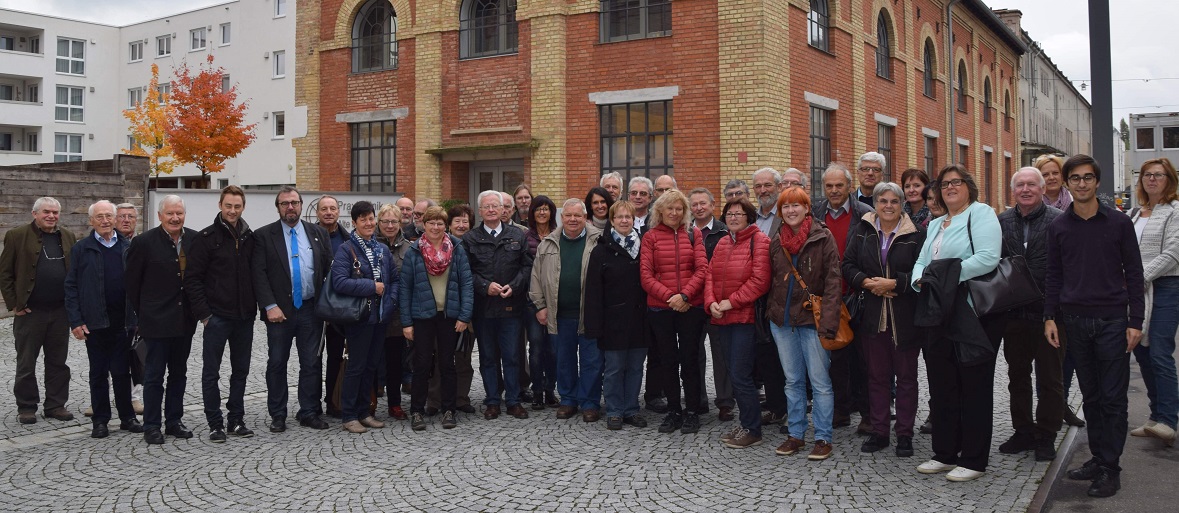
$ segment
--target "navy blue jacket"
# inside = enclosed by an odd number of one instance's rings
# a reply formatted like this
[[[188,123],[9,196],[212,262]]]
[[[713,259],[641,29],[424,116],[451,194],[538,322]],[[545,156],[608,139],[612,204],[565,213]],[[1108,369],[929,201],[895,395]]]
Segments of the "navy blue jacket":
[[[401,270],[400,287],[400,314],[403,327],[411,327],[416,319],[431,319],[437,314],[437,307],[426,269],[423,257],[419,248],[419,242],[415,241],[406,253]],[[469,323],[472,317],[474,296],[472,276],[467,255],[460,240],[448,234],[454,249],[450,267],[445,308],[446,317]]]
[[[102,247],[92,232],[78,241],[70,250],[71,265],[68,270],[65,281],[65,305],[71,329],[85,324],[90,331],[109,328],[111,323],[107,313],[104,276],[104,261],[101,251]],[[117,238],[115,248],[124,256],[131,242],[116,231]],[[135,314],[129,305],[125,308],[126,314],[123,326],[130,327],[135,325]]]
[[[330,277],[333,287],[338,293],[351,296],[368,297],[376,297],[376,287],[373,270],[365,254],[364,249],[349,239],[340,246],[336,252],[331,266]],[[385,288],[378,305],[374,302],[373,309],[368,318],[367,324],[390,323],[397,302],[399,281],[394,274],[397,270],[387,246],[382,243],[375,243],[374,255],[381,269],[382,280]],[[359,263],[361,278],[352,277],[354,261]],[[352,258],[355,252],[356,259]]]

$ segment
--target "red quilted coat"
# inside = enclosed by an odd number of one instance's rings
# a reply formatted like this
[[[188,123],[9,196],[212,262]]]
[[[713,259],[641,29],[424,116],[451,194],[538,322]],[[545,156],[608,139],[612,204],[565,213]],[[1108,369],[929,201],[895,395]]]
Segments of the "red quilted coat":
[[[755,323],[754,302],[769,291],[771,268],[769,253],[770,239],[760,231],[756,225],[750,225],[737,234],[735,243],[731,236],[725,235],[715,248],[705,282],[705,307],[728,299],[733,307],[719,319],[709,316],[711,323],[715,325],[750,324]]]
[[[650,229],[644,234],[640,248],[640,271],[642,288],[648,293],[647,301],[648,307],[668,309],[668,300],[675,294],[687,294],[691,306],[703,307],[704,281],[708,263],[700,230],[687,223],[674,231],[663,223]],[[690,238],[685,228],[690,229],[694,232]]]

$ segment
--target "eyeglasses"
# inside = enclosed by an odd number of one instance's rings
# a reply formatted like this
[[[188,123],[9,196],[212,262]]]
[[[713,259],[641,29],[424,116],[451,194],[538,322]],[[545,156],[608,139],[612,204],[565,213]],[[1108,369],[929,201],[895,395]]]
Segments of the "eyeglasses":
[[[725,218],[739,218],[744,217],[747,215],[743,212],[729,212],[725,213]]]
[[[423,223],[425,226],[438,227],[445,227],[446,225],[447,224],[443,221],[439,220],[434,220]]]
[[[880,173],[882,172],[882,168],[870,167],[860,167],[859,166],[858,171],[865,173]]]
[[[492,210],[495,210],[501,208],[501,205],[496,205],[492,204],[494,205],[484,205],[479,208],[482,210],[488,211]]]
[[[414,212],[413,215],[414,218],[420,218],[424,216],[424,212]]]
[[[802,185],[803,184],[799,181],[793,180],[783,180],[782,184],[783,184],[784,187],[801,187]]]
[[[387,226],[394,226],[400,224],[399,220],[381,220],[380,219],[379,224]]]
[[[945,189],[952,187],[957,187],[962,186],[965,182],[965,180],[958,178],[947,180],[940,182],[940,188]]]
[[[92,217],[97,220],[110,220],[115,218],[112,214],[104,213],[98,213],[100,214],[96,214]]]
[[[1143,180],[1166,180],[1166,173],[1146,173],[1141,175]]]
[[[286,208],[294,206],[298,206],[302,204],[302,200],[296,200],[294,201],[286,201],[278,202],[277,205],[283,208]]]
[[[1096,175],[1092,173],[1089,173],[1084,175],[1070,175],[1068,178],[1068,182],[1071,184],[1078,184],[1083,181],[1087,184],[1093,184],[1097,179]]]
[[[650,193],[646,191],[629,191],[629,195],[631,196],[646,197],[650,196]]]
[[[747,195],[746,191],[738,190],[733,191],[725,192],[724,196],[730,199],[734,198],[743,197]]]

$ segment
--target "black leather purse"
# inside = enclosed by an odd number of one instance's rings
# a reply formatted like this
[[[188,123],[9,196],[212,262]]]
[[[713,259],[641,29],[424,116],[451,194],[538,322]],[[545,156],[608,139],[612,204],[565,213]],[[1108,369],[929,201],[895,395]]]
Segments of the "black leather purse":
[[[864,299],[864,293],[862,289],[857,292],[854,291],[844,298],[844,302],[850,317],[850,325],[857,330],[862,320],[864,309],[863,305]]]
[[[1007,311],[1043,300],[1044,296],[1032,275],[1025,259],[1022,255],[1013,255],[1001,258],[995,270],[989,273],[966,281],[973,306],[978,317]],[[974,249],[970,221],[968,217],[968,235],[973,255]]]
[[[315,311],[316,316],[325,322],[343,325],[363,322],[368,320],[371,307],[371,298],[347,295],[340,293],[334,289],[329,271],[316,302]],[[360,264],[351,243],[346,243],[353,257],[353,265],[352,278],[361,278]]]

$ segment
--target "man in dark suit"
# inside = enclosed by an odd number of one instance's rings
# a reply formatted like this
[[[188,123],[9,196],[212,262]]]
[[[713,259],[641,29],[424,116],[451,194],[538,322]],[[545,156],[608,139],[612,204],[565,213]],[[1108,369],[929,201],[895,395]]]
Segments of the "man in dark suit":
[[[126,255],[126,295],[139,320],[139,333],[147,347],[144,394],[144,439],[149,444],[163,444],[164,434],[186,439],[194,435],[181,422],[187,367],[196,321],[183,288],[183,280],[189,254],[198,236],[196,231],[184,227],[185,207],[183,200],[176,195],[168,195],[159,201],[158,213],[160,226],[147,231],[133,239]],[[164,376],[167,371],[165,431],[161,434],[162,404],[165,400]]]
[[[302,426],[325,430],[329,425],[319,417],[323,412],[320,399],[322,391],[322,363],[320,343],[324,326],[314,313],[316,297],[332,260],[331,248],[327,231],[316,225],[299,219],[303,203],[299,192],[293,187],[285,186],[279,191],[275,202],[281,219],[255,231],[255,244],[252,263],[255,296],[266,322],[269,349],[266,374],[268,396],[267,405],[271,419],[270,432],[282,432],[286,430],[288,390],[287,369],[293,338],[297,349],[299,361],[298,411],[296,416]]]

